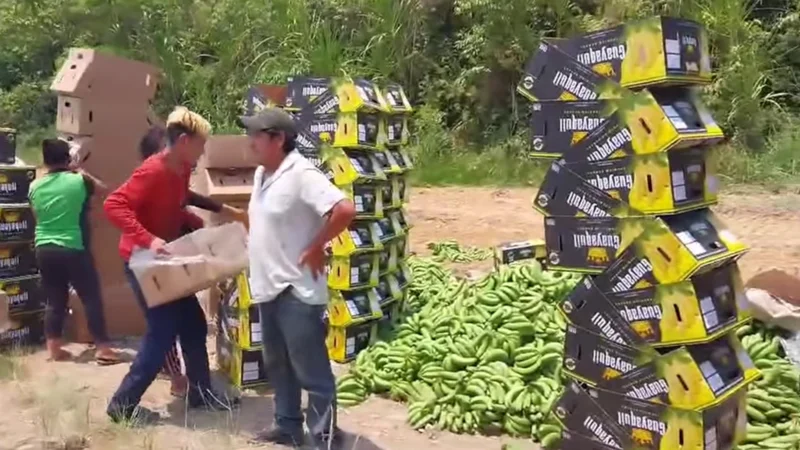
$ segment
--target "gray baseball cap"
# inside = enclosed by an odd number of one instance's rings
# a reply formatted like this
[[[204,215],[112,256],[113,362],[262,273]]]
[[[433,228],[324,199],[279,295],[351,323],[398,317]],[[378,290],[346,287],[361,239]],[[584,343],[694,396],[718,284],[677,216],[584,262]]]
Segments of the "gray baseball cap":
[[[288,135],[293,136],[297,136],[297,127],[293,118],[286,112],[280,108],[272,107],[268,107],[251,116],[243,116],[239,117],[238,124],[249,133],[255,133],[263,131],[282,131]]]

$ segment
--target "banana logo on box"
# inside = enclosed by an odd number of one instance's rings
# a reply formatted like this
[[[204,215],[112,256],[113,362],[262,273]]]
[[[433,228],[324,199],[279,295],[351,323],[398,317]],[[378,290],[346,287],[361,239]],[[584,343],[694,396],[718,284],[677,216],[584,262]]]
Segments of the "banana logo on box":
[[[609,261],[609,257],[607,249],[600,247],[593,247],[588,250],[587,255],[587,262],[591,264],[599,264],[597,265],[607,264]]]
[[[612,62],[604,62],[594,65],[592,68],[595,72],[599,74],[607,77],[612,78],[617,75],[611,63]]]

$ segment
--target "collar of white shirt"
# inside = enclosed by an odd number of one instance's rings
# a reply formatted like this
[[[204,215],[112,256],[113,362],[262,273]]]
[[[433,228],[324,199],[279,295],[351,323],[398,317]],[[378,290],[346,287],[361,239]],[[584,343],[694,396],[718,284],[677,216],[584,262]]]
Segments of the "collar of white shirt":
[[[262,180],[258,185],[262,191],[266,189],[278,179],[287,171],[293,167],[303,156],[296,151],[293,151],[287,154],[275,172],[270,174],[264,166],[260,166],[261,170],[261,176]]]

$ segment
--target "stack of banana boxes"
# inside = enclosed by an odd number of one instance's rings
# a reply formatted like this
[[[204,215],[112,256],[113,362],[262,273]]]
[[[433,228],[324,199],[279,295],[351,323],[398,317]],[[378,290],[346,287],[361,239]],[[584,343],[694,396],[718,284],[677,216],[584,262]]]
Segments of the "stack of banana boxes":
[[[553,159],[533,204],[544,216],[548,268],[588,274],[560,306],[568,322],[562,368],[570,380],[553,412],[565,427],[561,449],[733,449],[744,435],[746,423],[746,386],[760,375],[733,331],[749,320],[736,261],[747,249],[708,208],[718,202],[714,147],[724,136],[699,100],[697,88],[711,81],[707,34],[699,24],[685,20],[657,17],[573,38],[543,41],[528,63],[518,90],[533,102],[531,138],[534,156]]]
[[[12,328],[0,333],[0,350],[38,344],[44,341],[43,312],[45,301],[36,265],[33,240],[35,229],[34,215],[28,201],[29,188],[36,175],[35,167],[26,165],[16,157],[16,131],[9,129],[0,129],[0,289],[8,295],[9,313]]]
[[[408,234],[410,226],[403,208],[409,198],[407,174],[412,168],[411,160],[403,148],[409,139],[408,117],[412,110],[403,88],[396,84],[379,85],[363,79],[340,80],[325,78],[296,77],[289,79],[284,108],[293,114],[300,130],[298,145],[301,153],[316,161],[327,175],[355,204],[358,216],[351,226],[331,242],[328,282],[330,299],[327,315],[329,330],[327,342],[330,358],[338,363],[350,361],[371,343],[382,328],[390,327],[403,303],[405,290],[410,280],[410,272],[405,262],[408,251]]]

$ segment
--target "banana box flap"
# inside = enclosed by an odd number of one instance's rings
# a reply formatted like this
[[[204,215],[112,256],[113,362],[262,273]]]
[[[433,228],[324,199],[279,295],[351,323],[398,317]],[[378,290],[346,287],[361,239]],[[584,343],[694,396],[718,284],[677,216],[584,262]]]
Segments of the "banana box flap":
[[[401,147],[389,147],[388,150],[400,167],[401,172],[405,172],[409,170],[413,169],[414,165],[412,160],[408,153]]]
[[[586,330],[602,336],[618,344],[636,347],[645,343],[644,339],[637,334],[621,314],[611,305],[609,301],[592,281],[591,277],[584,277],[582,281],[577,284],[560,305],[560,310],[570,322]]]
[[[379,272],[379,252],[384,250],[383,249],[376,252],[362,253],[357,253],[346,256],[331,256],[328,277],[328,286],[332,289],[340,289],[345,290],[376,286],[378,282]]]
[[[220,370],[235,387],[242,388],[254,387],[268,384],[268,381],[264,365],[262,350],[258,349],[244,349],[238,346],[223,333],[218,333],[216,341],[217,347],[217,364]]]
[[[641,215],[622,200],[614,198],[591,184],[583,181],[581,177],[566,166],[563,161],[557,161],[552,163],[534,199],[534,208],[546,216],[593,217],[624,217]]]
[[[385,84],[382,90],[387,107],[391,112],[408,114],[414,111],[402,86],[397,83],[390,82]]]
[[[595,274],[600,273],[613,264],[621,253],[642,231],[642,221],[655,220],[647,217],[578,217],[553,216],[544,218],[546,263],[549,269]]]
[[[568,39],[559,40],[555,42],[559,49],[594,71],[619,83],[623,86],[640,88],[647,86],[671,84],[709,84],[712,77],[709,48],[709,42],[706,31],[699,23],[690,20],[667,17],[651,17]]]
[[[382,306],[403,298],[403,292],[397,278],[392,274],[386,274],[379,278],[378,286],[375,289],[375,293],[378,299],[379,304]]]
[[[734,447],[745,434],[747,425],[746,396],[742,393],[717,406],[702,411],[682,409],[663,404],[649,402],[601,389],[589,388],[587,392],[609,417],[613,418],[616,425],[623,429],[634,445],[643,448],[670,449],[689,448],[701,450],[729,449]]]
[[[654,346],[668,346],[703,343],[714,340],[750,320],[749,306],[745,295],[740,271],[735,263],[730,263],[716,269],[696,275],[685,281],[616,293],[607,293],[603,296],[639,337]]]
[[[377,328],[376,329],[377,321],[376,320],[356,324],[346,327],[330,327],[326,340],[326,343],[330,359],[338,363],[346,363],[351,361],[362,351],[368,347],[373,343],[376,336]],[[327,321],[327,309],[324,316]]]
[[[575,378],[589,385],[597,385],[606,380],[616,379],[629,372],[648,363],[658,356],[657,352],[649,346],[636,347],[615,342],[600,335],[569,323],[566,329],[563,364],[565,371]]]
[[[339,149],[331,148],[323,154],[323,159],[328,166],[333,175],[334,182],[337,186],[351,184],[358,181],[386,181],[387,178],[373,154],[362,150],[350,149]]]
[[[506,242],[497,246],[494,251],[494,258],[495,266],[506,265],[521,261],[531,260],[532,259],[541,260],[546,257],[544,240],[528,240],[526,241]]]
[[[241,309],[230,305],[238,302],[234,300],[228,300],[220,304],[218,316],[218,325],[220,332],[242,349],[260,349],[262,345],[262,337],[260,321],[260,313],[257,305],[253,305],[246,309]]]
[[[336,327],[347,327],[355,324],[380,318],[383,314],[377,298],[373,289],[365,289],[354,291],[330,291],[330,301],[328,307],[328,317],[330,325]]]
[[[543,40],[539,45],[538,49],[525,65],[523,77],[517,88],[519,93],[533,102],[542,101],[586,101],[603,99],[616,98],[623,92],[623,88],[611,80],[593,71],[565,53],[552,44]]]
[[[377,225],[369,221],[357,220],[351,223],[348,228],[330,242],[331,251],[334,256],[349,256],[356,253],[368,252],[383,249],[383,244],[376,229]]]
[[[287,84],[287,96],[285,104],[287,109],[306,112],[312,109],[320,107],[330,113],[345,113],[368,110],[373,111],[388,111],[387,103],[380,90],[373,82],[362,79],[349,80],[315,77],[289,77]]]
[[[583,184],[588,183],[609,195],[626,203],[634,210],[650,215],[662,215],[673,214],[706,207],[715,204],[718,200],[719,181],[716,174],[712,158],[714,154],[710,149],[697,147],[677,152],[637,155],[597,161],[567,162],[565,166],[580,177]]]
[[[402,169],[400,164],[395,158],[393,154],[386,149],[372,153],[376,161],[383,172],[387,174],[397,174],[402,173],[403,169]]]
[[[624,429],[598,405],[592,397],[580,385],[573,381],[567,384],[562,395],[557,402],[554,409],[555,417],[570,431],[614,449],[628,449],[632,448],[630,440]]]
[[[687,409],[700,410],[719,404],[739,392],[746,391],[746,386],[758,379],[761,375],[739,340],[732,333],[707,343],[680,347],[665,348],[660,356],[616,378],[601,380],[597,387],[645,401],[659,403]]]
[[[627,92],[619,98],[610,101],[616,108],[606,110],[611,112],[603,122],[577,143],[565,149],[562,156],[566,161],[597,161],[633,155],[664,152],[674,149],[702,146],[706,147],[718,143],[724,139],[724,134],[703,105],[696,92],[686,89],[670,89],[654,94],[648,91]]]
[[[682,281],[697,273],[705,272],[735,260],[747,251],[747,246],[737,239],[709,209],[688,212],[673,216],[664,216],[658,219],[640,222],[643,228],[637,238],[621,253],[613,264],[595,278],[595,282],[603,292],[619,292]]]
[[[398,261],[397,256],[394,250],[395,246],[391,243],[376,253],[378,260],[378,268],[379,276],[381,276],[395,272],[398,268]]]
[[[616,108],[613,103],[603,100],[593,101],[565,101],[554,102],[546,101],[532,104],[529,125],[531,148],[530,156],[536,158],[559,158],[565,150],[578,143],[601,124],[610,114],[609,108],[613,110]]]

